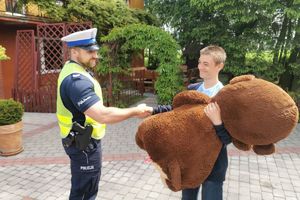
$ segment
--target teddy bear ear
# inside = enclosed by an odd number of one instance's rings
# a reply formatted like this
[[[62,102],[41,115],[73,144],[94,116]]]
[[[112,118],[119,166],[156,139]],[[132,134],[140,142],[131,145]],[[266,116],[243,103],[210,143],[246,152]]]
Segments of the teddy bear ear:
[[[173,108],[179,107],[183,105],[190,104],[188,105],[195,104],[208,104],[210,101],[210,97],[209,97],[206,95],[197,91],[191,90],[189,90],[178,93],[174,98],[173,101]]]
[[[255,78],[255,76],[253,75],[240,75],[242,76],[238,76],[234,78],[231,80],[230,79],[230,84],[234,84],[238,82],[249,81],[254,80]]]

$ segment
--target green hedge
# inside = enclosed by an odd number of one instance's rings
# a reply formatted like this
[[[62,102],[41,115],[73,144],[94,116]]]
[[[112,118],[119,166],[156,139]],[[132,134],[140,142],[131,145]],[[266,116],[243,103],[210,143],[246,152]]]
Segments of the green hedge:
[[[142,24],[134,24],[119,28],[114,28],[108,36],[102,38],[102,40],[108,47],[106,52],[101,54],[102,60],[98,69],[101,74],[111,71],[119,72],[130,67],[131,55],[139,53],[142,49],[149,49],[152,53],[152,59],[157,60],[159,66],[156,70],[159,74],[158,80],[156,82],[155,87],[157,94],[159,104],[170,104],[174,96],[183,89],[183,82],[181,74],[180,61],[178,54],[180,47],[172,37],[170,34],[160,28]]]

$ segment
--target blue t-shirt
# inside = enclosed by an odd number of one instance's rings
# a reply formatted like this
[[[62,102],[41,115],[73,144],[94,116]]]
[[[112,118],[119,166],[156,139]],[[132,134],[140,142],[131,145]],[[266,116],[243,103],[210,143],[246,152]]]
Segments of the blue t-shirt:
[[[198,91],[207,95],[210,97],[212,97],[216,95],[224,86],[219,80],[218,83],[212,87],[206,89],[204,86],[204,83],[200,84],[200,85],[197,90]]]

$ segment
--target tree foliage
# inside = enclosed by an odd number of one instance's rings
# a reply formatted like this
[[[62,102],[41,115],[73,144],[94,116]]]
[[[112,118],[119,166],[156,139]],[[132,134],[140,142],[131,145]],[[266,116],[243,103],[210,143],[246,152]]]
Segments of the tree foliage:
[[[108,36],[102,38],[102,42],[105,42],[108,47],[104,49],[101,56],[103,61],[100,64],[99,70],[101,70],[101,73],[106,73],[114,71],[115,72],[119,72],[128,70],[131,56],[133,54],[138,54],[143,49],[147,48],[151,50],[152,56],[159,61],[159,66],[156,71],[160,74],[156,82],[155,86],[158,96],[158,101],[162,104],[171,103],[173,96],[182,89],[183,82],[180,75],[180,62],[178,55],[179,46],[171,36],[171,35],[159,28],[153,26],[138,24],[132,24],[134,25],[129,25],[122,28],[114,28]]]
[[[185,51],[184,52],[188,59],[192,58],[197,59],[199,49],[210,44],[217,44],[224,47],[228,55],[228,60],[224,69],[231,76],[248,73],[252,73],[275,82],[282,86],[285,89],[291,90],[293,84],[300,73],[300,11],[300,0],[228,0],[224,1],[220,0],[168,0],[164,1],[154,0],[147,0],[147,8],[154,14],[158,16],[162,23],[171,28],[179,42]]]
[[[66,0],[58,4],[56,0],[24,0],[27,1],[32,1],[39,5],[42,9],[46,11],[47,15],[51,18],[56,21],[70,21],[74,22],[91,21],[96,28],[97,26],[99,31],[97,35],[101,37],[108,34],[110,30],[116,27],[121,27],[125,26],[129,24],[139,23],[143,23],[151,25],[156,25],[158,22],[154,16],[143,10],[130,9],[123,0],[74,0],[70,1]]]

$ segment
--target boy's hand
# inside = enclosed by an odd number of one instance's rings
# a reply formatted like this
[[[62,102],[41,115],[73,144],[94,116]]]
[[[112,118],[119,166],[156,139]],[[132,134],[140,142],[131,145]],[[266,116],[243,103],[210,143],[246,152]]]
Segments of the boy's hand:
[[[215,103],[209,103],[204,109],[204,111],[207,116],[215,126],[220,125],[222,124],[221,113],[221,111],[219,105],[218,106],[217,102],[213,102]]]

